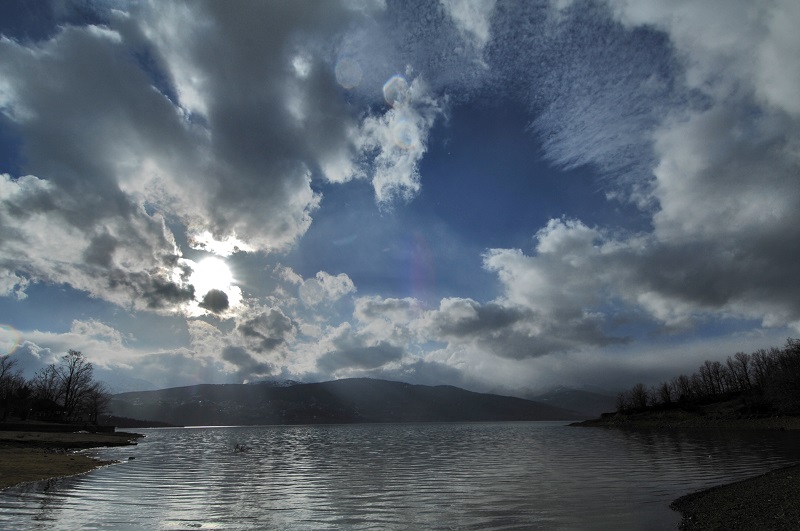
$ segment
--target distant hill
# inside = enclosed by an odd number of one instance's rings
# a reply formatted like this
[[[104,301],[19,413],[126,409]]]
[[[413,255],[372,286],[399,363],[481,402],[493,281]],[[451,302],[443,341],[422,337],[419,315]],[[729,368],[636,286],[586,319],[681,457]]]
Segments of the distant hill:
[[[616,411],[616,398],[612,396],[602,394],[595,392],[564,387],[559,387],[546,393],[531,397],[532,400],[560,408],[571,410],[590,417],[598,417],[603,413]]]
[[[110,404],[111,414],[115,416],[144,419],[185,426],[218,425],[419,422],[556,420],[586,419],[585,415],[525,399],[477,393],[450,386],[428,386],[360,378],[308,384],[298,383],[288,386],[278,386],[267,384],[240,384],[200,385],[152,391],[122,393],[114,396]]]

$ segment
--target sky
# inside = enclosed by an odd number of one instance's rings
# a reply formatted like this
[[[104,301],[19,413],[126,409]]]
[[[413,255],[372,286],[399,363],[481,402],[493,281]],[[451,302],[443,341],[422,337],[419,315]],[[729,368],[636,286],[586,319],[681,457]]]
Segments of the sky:
[[[74,348],[94,364],[96,377],[118,392],[196,384],[290,379],[308,382],[362,376],[525,396],[560,386],[613,391],[693,372],[702,361],[781,344],[800,333],[800,9],[796,0],[658,0],[244,1],[8,0],[0,3],[0,353],[12,355],[28,375]]]

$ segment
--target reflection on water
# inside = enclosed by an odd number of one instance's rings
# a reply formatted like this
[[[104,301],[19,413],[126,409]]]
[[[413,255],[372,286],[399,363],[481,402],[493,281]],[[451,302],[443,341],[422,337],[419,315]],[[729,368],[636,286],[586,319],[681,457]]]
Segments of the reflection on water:
[[[495,424],[437,424],[249,427],[145,430],[147,437],[136,447],[99,450],[100,457],[124,461],[82,476],[33,484],[0,493],[0,528],[97,529],[404,529],[676,529],[680,517],[667,508],[672,499],[691,491],[745,477],[797,461],[800,451],[797,434],[789,432],[649,432],[575,428],[559,423],[503,423]],[[236,443],[248,446],[248,452],[233,452]]]

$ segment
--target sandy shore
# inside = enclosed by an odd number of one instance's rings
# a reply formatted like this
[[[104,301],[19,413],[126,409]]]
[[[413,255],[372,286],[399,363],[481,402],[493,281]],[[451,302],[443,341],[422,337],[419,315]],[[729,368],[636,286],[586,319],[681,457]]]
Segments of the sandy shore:
[[[133,445],[141,435],[130,433],[96,434],[84,433],[63,433],[0,431],[0,490],[17,484],[51,478],[84,473],[109,463],[71,452],[73,450],[107,446],[118,446]]]
[[[761,531],[800,530],[800,465],[795,465],[742,481],[716,487],[687,495],[676,500],[671,506],[683,515],[680,529],[686,531],[735,530],[757,530]]]

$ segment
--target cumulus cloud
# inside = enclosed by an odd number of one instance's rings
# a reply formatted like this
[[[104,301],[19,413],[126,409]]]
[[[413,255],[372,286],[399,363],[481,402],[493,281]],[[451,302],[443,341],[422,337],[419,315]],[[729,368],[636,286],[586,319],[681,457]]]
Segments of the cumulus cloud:
[[[3,239],[4,292],[22,293],[28,280],[65,283],[120,304],[170,310],[194,297],[175,265],[181,254],[161,215],[175,216],[190,245],[224,255],[239,251],[285,251],[307,230],[321,197],[311,189],[311,175],[330,160],[353,159],[356,149],[350,134],[359,124],[344,104],[321,46],[360,13],[328,2],[312,9],[251,3],[236,10],[221,10],[214,2],[191,4],[139,3],[128,12],[106,12],[107,25],[64,26],[45,40],[25,44],[4,38],[0,42],[0,108],[24,143],[27,176],[2,175],[0,193]],[[296,40],[299,31],[309,39]]]
[[[235,365],[238,369],[238,374],[240,378],[246,381],[251,378],[262,376],[270,376],[274,371],[274,366],[266,362],[256,360],[248,351],[241,347],[233,347],[229,346],[222,350],[222,359]]]
[[[486,46],[489,64],[507,65],[512,57],[549,66],[530,70],[531,76],[508,87],[526,86],[530,104],[539,111],[531,126],[543,139],[547,156],[566,167],[590,163],[608,174],[606,196],[636,204],[652,229],[634,233],[587,225],[577,220],[552,220],[536,234],[533,254],[507,248],[489,250],[484,257],[484,268],[497,274],[505,293],[500,303],[525,307],[547,338],[574,337],[573,346],[615,341],[616,335],[608,332],[617,314],[624,313],[672,327],[713,318],[736,317],[761,320],[765,326],[797,325],[800,308],[792,279],[798,239],[800,193],[796,99],[787,97],[786,87],[795,85],[800,66],[795,53],[797,36],[788,32],[786,20],[797,19],[797,7],[784,2],[727,6],[724,15],[710,2],[683,2],[666,7],[656,2],[616,2],[591,5],[572,3],[561,5],[548,20],[515,19],[513,9],[498,10],[492,20],[497,37]],[[606,37],[607,47],[582,46],[600,33]],[[508,45],[518,35],[526,44],[518,48]],[[533,50],[530,59],[513,55],[522,50]],[[527,36],[520,30],[527,23]]]
[[[91,197],[83,199],[64,194],[48,181],[30,175],[14,180],[8,174],[0,176],[0,218],[5,236],[0,243],[0,261],[6,271],[7,291],[15,291],[19,296],[31,280],[56,283],[64,283],[124,306],[158,309],[178,305],[193,298],[193,289],[182,281],[182,271],[178,263],[179,254],[173,237],[160,217],[148,215],[141,206],[133,204],[121,194],[117,194],[118,204],[98,206]],[[101,212],[119,207],[119,212]]]
[[[465,382],[522,381],[540,372],[552,375],[613,362],[599,352],[629,353],[625,323],[644,323],[663,332],[718,318],[758,319],[766,327],[800,326],[800,291],[795,280],[800,238],[800,67],[796,1],[734,2],[721,9],[714,2],[553,2],[530,17],[530,4],[446,0],[410,11],[400,3],[244,3],[233,10],[216,2],[153,2],[100,13],[93,24],[64,23],[34,40],[0,37],[0,111],[9,135],[20,138],[21,175],[0,174],[0,295],[23,299],[30,284],[65,284],[121,306],[202,317],[187,322],[191,348],[146,353],[132,347],[128,337],[97,321],[78,321],[66,335],[31,334],[25,345],[31,359],[71,347],[99,352],[111,364],[136,359],[151,382],[170,382],[166,368],[194,371],[181,381],[229,381],[289,371],[298,374],[435,374]],[[361,179],[382,207],[418,196],[425,183],[420,171],[436,122],[459,104],[495,104],[516,103],[529,111],[529,132],[540,140],[544,156],[560,168],[590,166],[604,176],[597,185],[609,199],[638,207],[640,225],[629,230],[563,217],[531,229],[533,248],[492,248],[483,253],[483,269],[496,276],[500,292],[492,301],[451,295],[428,307],[413,298],[386,298],[364,289],[360,298],[348,272],[304,278],[287,266],[271,266],[278,288],[262,300],[246,299],[239,287],[202,282],[185,246],[226,257],[246,252],[259,257],[291,250],[309,229],[329,185]]]
[[[0,296],[8,296],[12,295],[19,300],[21,300],[27,297],[25,290],[29,284],[29,280],[26,278],[18,275],[16,271],[5,270],[0,272]]]
[[[330,337],[326,339],[327,350],[317,358],[317,367],[322,371],[329,374],[335,374],[353,370],[377,369],[390,363],[399,361],[404,356],[404,349],[387,341],[376,340],[367,333],[362,333],[354,329],[349,324],[345,324],[332,331]]]
[[[348,275],[341,273],[336,275],[332,275],[324,271],[320,271],[312,278],[304,280],[299,289],[300,298],[307,306],[315,306],[325,302],[332,302],[337,300],[345,295],[356,291],[356,287]]]
[[[371,161],[369,172],[377,201],[382,204],[388,204],[397,199],[411,199],[420,189],[419,163],[427,149],[427,136],[437,117],[443,112],[442,104],[430,95],[426,84],[418,76],[409,84],[403,76],[396,75],[389,79],[383,88],[383,94],[387,104],[391,106],[383,115],[366,117],[363,121],[356,141],[359,149]]]
[[[268,309],[260,309],[245,317],[237,324],[237,329],[256,352],[267,352],[272,351],[293,337],[297,326],[280,308],[270,308]]]
[[[4,272],[3,292],[22,296],[28,281],[61,282],[122,305],[168,311],[182,310],[194,299],[219,313],[222,300],[206,301],[209,291],[193,292],[188,269],[172,231],[193,247],[226,256],[236,252],[286,251],[306,232],[322,197],[310,187],[315,174],[337,183],[367,175],[381,204],[415,195],[420,188],[419,162],[426,150],[427,135],[442,107],[418,76],[399,91],[385,112],[359,112],[346,104],[327,50],[355,22],[366,22],[381,6],[360,9],[334,3],[306,6],[247,3],[235,10],[221,9],[215,2],[144,2],[123,10],[102,12],[103,25],[64,25],[42,40],[24,43],[4,38],[0,42],[0,109],[23,142],[27,176],[4,175],[0,188],[0,214],[5,238],[0,249]],[[384,99],[380,90],[366,98],[367,105]],[[326,297],[339,293],[317,278]],[[51,252],[55,241],[60,242],[58,257]],[[312,282],[304,292],[321,287]]]
[[[229,302],[227,294],[223,291],[218,289],[210,289],[204,296],[202,300],[199,304],[199,306],[213,313],[218,314],[223,312],[229,308]]]
[[[223,9],[214,2],[185,4],[152,2],[136,13],[141,29],[150,42],[176,92],[179,107],[200,130],[203,164],[196,172],[183,170],[178,177],[166,176],[160,182],[169,198],[170,206],[178,210],[196,232],[208,231],[218,242],[232,236],[255,249],[280,250],[294,243],[307,229],[321,198],[310,189],[311,173],[333,160],[348,159],[352,148],[349,132],[357,125],[340,98],[339,88],[323,56],[324,45],[356,14],[335,3],[319,4],[312,9],[294,4],[272,5],[253,2],[235,10]],[[184,190],[191,182],[199,197],[185,198]],[[171,31],[175,27],[183,27],[181,32]]]

